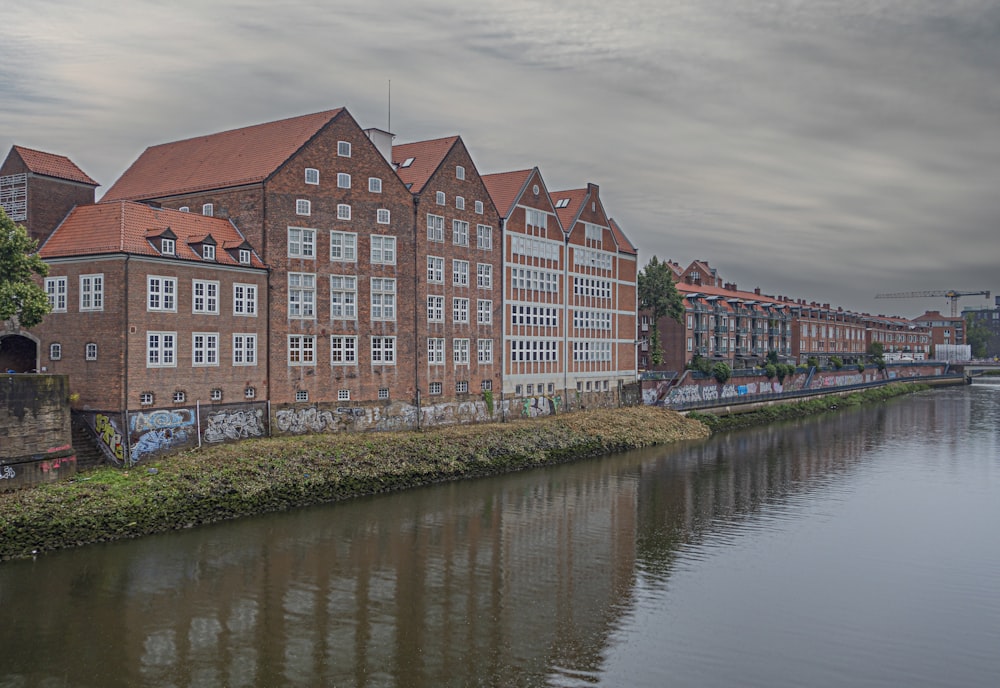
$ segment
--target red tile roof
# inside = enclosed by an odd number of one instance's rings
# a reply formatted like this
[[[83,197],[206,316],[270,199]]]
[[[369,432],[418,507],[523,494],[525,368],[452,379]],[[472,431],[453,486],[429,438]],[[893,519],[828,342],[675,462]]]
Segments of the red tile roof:
[[[533,173],[537,171],[537,168],[485,175],[483,175],[482,179],[501,217],[508,218],[512,209],[523,193],[525,187]]]
[[[102,201],[150,199],[261,182],[274,172],[327,124],[343,112],[341,108],[154,146],[147,148],[105,194]]]
[[[618,245],[619,252],[633,255],[637,255],[638,253],[636,246],[630,241],[616,221],[613,218],[609,220],[610,228]]]
[[[11,148],[16,151],[28,169],[33,173],[56,178],[83,183],[88,185],[99,186],[98,182],[85,173],[67,157],[35,150],[16,145]]]
[[[224,250],[217,250],[215,261],[206,261],[191,247],[210,235],[223,247],[233,248],[245,244],[245,239],[232,223],[225,219],[167,209],[154,208],[141,203],[121,201],[76,207],[56,229],[38,252],[43,259],[116,253],[155,256],[160,255],[147,238],[158,236],[168,228],[176,235],[176,259],[208,264],[241,265]],[[252,253],[250,266],[260,268],[265,267],[257,255]]]
[[[393,145],[392,152],[393,164],[399,177],[412,193],[419,193],[431,177],[438,169],[444,159],[458,140],[458,135],[443,138],[397,145]],[[405,167],[401,165],[412,157],[412,164]]]
[[[556,206],[556,212],[564,229],[567,233],[572,231],[572,226],[575,220],[578,216],[583,202],[588,192],[587,188],[580,189],[552,192],[550,194]],[[568,199],[568,204],[564,202]]]

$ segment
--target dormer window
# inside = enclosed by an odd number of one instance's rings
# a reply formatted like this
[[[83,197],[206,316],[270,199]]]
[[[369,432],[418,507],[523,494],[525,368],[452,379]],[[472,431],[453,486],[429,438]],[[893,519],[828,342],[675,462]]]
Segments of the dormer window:
[[[160,251],[162,255],[176,255],[175,244],[175,240],[168,238],[161,238],[161,242]]]
[[[209,244],[204,244],[202,247],[202,256],[204,260],[215,260],[216,254],[216,246]]]
[[[239,249],[238,258],[240,263],[248,266],[251,262],[251,251],[248,249]]]

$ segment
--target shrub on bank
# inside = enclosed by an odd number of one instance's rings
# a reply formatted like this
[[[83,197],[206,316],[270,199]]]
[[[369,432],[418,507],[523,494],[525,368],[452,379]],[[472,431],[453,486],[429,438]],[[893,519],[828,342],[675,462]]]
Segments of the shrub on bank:
[[[672,411],[648,406],[624,409],[586,411],[517,422],[443,428],[425,432],[313,435],[264,439],[207,447],[128,470],[106,467],[79,475],[73,480],[0,495],[0,559],[23,557],[56,549],[168,531],[211,522],[467,477],[488,475],[680,440],[707,437],[707,428]]]

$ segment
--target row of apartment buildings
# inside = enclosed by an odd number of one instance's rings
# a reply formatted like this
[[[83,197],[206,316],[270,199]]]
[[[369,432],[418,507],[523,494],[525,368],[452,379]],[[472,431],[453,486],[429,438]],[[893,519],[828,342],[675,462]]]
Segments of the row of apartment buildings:
[[[0,168],[0,204],[41,243],[40,254],[51,269],[44,282],[53,312],[32,331],[7,331],[5,355],[23,368],[69,375],[78,408],[127,414],[131,411],[265,400],[275,404],[430,404],[480,399],[502,392],[505,397],[598,395],[593,404],[615,398],[621,384],[636,380],[637,250],[605,210],[598,185],[550,192],[537,168],[482,176],[460,136],[396,145],[388,132],[362,128],[344,108],[149,147],[95,204],[96,182],[67,158],[15,145]]]
[[[735,283],[725,281],[705,260],[695,260],[685,268],[676,262],[668,261],[686,309],[681,323],[665,317],[658,322],[663,354],[663,364],[653,365],[650,337],[652,324],[650,312],[640,312],[638,340],[640,344],[639,370],[680,372],[696,356],[727,363],[734,368],[749,367],[764,361],[774,351],[783,362],[804,363],[812,357],[825,365],[836,357],[846,364],[867,362],[873,344],[880,344],[888,361],[924,360],[932,357],[935,345],[965,344],[964,320],[960,317],[947,317],[934,310],[914,319],[856,312],[833,306],[784,296],[763,294],[759,288],[749,291],[740,290]]]

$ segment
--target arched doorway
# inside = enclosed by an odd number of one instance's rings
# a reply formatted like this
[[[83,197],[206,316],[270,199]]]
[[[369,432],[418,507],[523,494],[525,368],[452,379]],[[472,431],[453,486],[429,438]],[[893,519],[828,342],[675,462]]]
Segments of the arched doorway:
[[[0,334],[0,373],[32,373],[37,372],[38,356],[38,341],[26,334]]]

